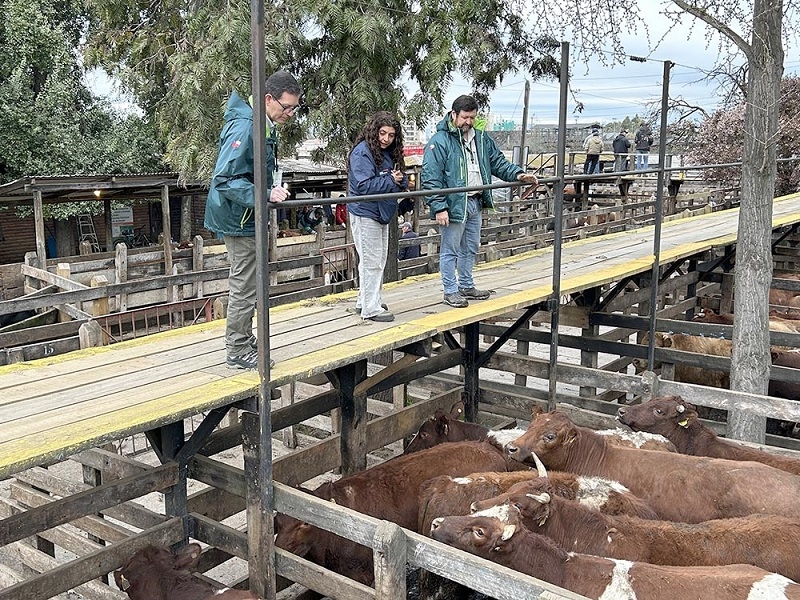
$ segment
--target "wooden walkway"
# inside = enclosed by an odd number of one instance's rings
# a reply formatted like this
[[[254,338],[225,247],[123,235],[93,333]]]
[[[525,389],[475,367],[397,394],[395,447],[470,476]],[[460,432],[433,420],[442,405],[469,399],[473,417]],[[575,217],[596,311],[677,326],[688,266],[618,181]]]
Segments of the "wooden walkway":
[[[56,357],[0,367],[0,479],[32,466],[61,460],[77,452],[147,430],[154,429],[252,396],[258,389],[258,373],[229,370],[224,366],[224,321],[216,321],[104,347],[78,351]],[[355,291],[281,307],[270,312],[270,340],[272,356],[277,362],[270,375],[276,386],[341,367],[380,353],[433,337],[438,333],[507,313],[544,300],[551,294],[552,247],[478,266],[476,273],[477,286],[498,291],[488,301],[472,302],[467,309],[451,309],[441,303],[442,290],[438,274],[411,278],[385,286],[384,299],[398,318],[391,324],[364,322],[353,313]],[[563,246],[561,290],[565,295],[652,270],[653,227],[572,242]],[[664,265],[712,248],[726,246],[736,241],[738,210],[729,210],[663,224],[661,261]],[[800,222],[800,193],[775,200],[773,222],[775,228]]]

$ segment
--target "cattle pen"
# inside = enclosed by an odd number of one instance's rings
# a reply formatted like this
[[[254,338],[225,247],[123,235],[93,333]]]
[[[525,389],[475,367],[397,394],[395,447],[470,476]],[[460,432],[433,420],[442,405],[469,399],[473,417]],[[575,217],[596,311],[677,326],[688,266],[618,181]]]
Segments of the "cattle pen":
[[[287,594],[294,583],[335,598],[406,598],[406,565],[444,575],[495,598],[545,597],[578,598],[575,594],[453,550],[412,531],[315,498],[292,488],[334,468],[348,474],[365,469],[368,454],[411,435],[433,412],[463,398],[471,420],[482,410],[524,421],[534,406],[549,407],[549,394],[529,383],[550,378],[549,363],[530,354],[529,347],[552,342],[551,331],[536,324],[550,320],[553,248],[545,248],[487,263],[476,269],[476,282],[497,292],[490,299],[459,310],[443,306],[438,275],[416,276],[385,286],[384,298],[398,319],[390,324],[363,322],[352,310],[356,293],[349,291],[270,309],[271,388],[303,381],[327,382],[315,396],[293,403],[275,401],[270,417],[273,431],[280,432],[334,411],[335,432],[315,444],[274,458],[270,482],[258,478],[258,374],[230,371],[224,366],[223,321],[212,321],[99,348],[0,366],[0,479],[13,478],[11,500],[1,504],[0,547],[34,536],[34,546],[18,544],[26,566],[39,574],[28,577],[0,568],[0,599],[45,598],[76,588],[93,598],[125,598],[101,579],[139,548],[151,543],[171,545],[192,538],[209,545],[201,563],[201,573],[235,556],[255,564],[272,551],[279,584]],[[560,326],[581,329],[581,335],[558,334],[559,346],[580,349],[580,364],[558,363],[555,373],[559,386],[555,400],[582,424],[599,427],[611,422],[620,398],[678,394],[698,405],[724,409],[734,400],[758,415],[800,422],[800,411],[794,402],[669,381],[668,364],[661,373],[628,373],[631,360],[647,356],[647,347],[627,341],[648,326],[646,315],[655,313],[657,330],[730,336],[730,328],[677,320],[699,308],[700,297],[715,293],[719,303],[730,302],[730,265],[735,255],[738,209],[665,222],[661,236],[659,306],[650,308],[654,229],[647,227],[566,243],[562,250]],[[255,536],[252,506],[261,486],[272,484],[276,509],[374,549],[376,578],[374,588],[358,584],[284,551]],[[774,248],[785,245],[800,224],[800,194],[775,199],[773,212]],[[108,444],[144,432],[162,464],[154,467],[110,451]],[[48,466],[68,460],[81,466],[85,485],[67,484],[49,471]],[[146,509],[135,500],[155,491],[164,492],[164,514]],[[423,380],[433,394],[408,403],[407,385]],[[219,459],[231,447],[244,447],[244,463],[235,467]],[[727,368],[726,358],[693,356],[704,368]],[[224,520],[248,510],[248,531],[229,526]],[[662,363],[686,361],[686,353],[658,348]],[[795,333],[773,334],[773,343],[799,347]],[[508,374],[512,379],[502,384],[480,375],[481,368]],[[769,441],[797,450],[796,440],[768,435]],[[57,547],[75,556],[66,563],[53,560]],[[187,432],[185,419],[201,415],[201,423]],[[793,379],[791,372],[775,368],[772,376]],[[206,485],[191,493],[189,482]],[[62,526],[70,523],[88,536]],[[241,419],[225,419],[240,410]],[[777,259],[791,261],[790,251]]]

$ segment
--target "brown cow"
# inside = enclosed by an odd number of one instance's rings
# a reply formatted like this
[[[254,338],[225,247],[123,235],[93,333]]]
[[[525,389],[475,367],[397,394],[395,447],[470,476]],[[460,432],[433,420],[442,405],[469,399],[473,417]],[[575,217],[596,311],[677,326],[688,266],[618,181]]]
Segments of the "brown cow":
[[[732,342],[728,340],[682,334],[668,334],[656,331],[655,348],[669,348],[682,351],[726,357],[730,358],[732,350]],[[703,385],[711,387],[730,388],[730,379],[728,371],[718,371],[684,365],[675,364],[675,380],[679,382]],[[647,369],[647,359],[635,358],[632,363],[639,369]],[[648,345],[649,335],[645,335],[641,344]],[[661,366],[661,362],[656,360],[652,368],[656,369]]]
[[[449,414],[440,409],[429,419],[423,423],[403,453],[408,454],[443,443],[469,440],[478,441],[488,440],[502,449],[506,444],[520,436],[525,430],[516,429],[491,430],[479,424],[466,422],[460,420],[464,410],[464,403],[460,401],[453,405]],[[618,428],[611,430],[600,430],[599,434],[609,436],[609,442],[623,446],[675,452],[675,447],[664,437],[643,432],[633,433]]]
[[[460,420],[464,412],[464,403],[460,400],[452,406],[449,414],[440,409],[435,412],[434,416],[424,422],[403,453],[408,454],[446,442],[452,442],[469,440],[480,441],[487,439],[489,429],[479,424],[466,422]]]
[[[774,600],[797,600],[800,596],[800,586],[787,578],[750,565],[743,564],[711,567],[677,567],[602,558],[584,554],[568,553],[547,537],[533,533],[519,523],[518,517],[512,515],[504,519],[487,515],[441,517],[432,523],[431,538],[593,599],[663,600],[673,598],[683,600],[752,600],[759,598]]]
[[[698,418],[694,405],[686,402],[679,396],[666,396],[652,399],[648,402],[637,405],[620,408],[617,417],[620,422],[636,431],[646,431],[663,435],[675,444],[679,452],[697,456],[705,456],[740,461],[756,461],[800,476],[800,460],[776,455],[739,444],[735,441],[719,438],[714,431],[705,426]]]
[[[539,478],[540,472],[523,472],[477,473],[464,477],[439,476],[426,482],[420,487],[420,511],[418,531],[423,534],[429,534],[432,521],[441,516],[469,514],[472,504],[476,501],[496,496],[518,482]],[[634,496],[622,484],[595,477],[579,477],[569,473],[553,472],[547,474],[542,470],[542,475],[547,475],[559,494],[610,514],[634,514],[647,518],[658,519],[656,513],[640,499]],[[420,598],[458,598],[465,594],[463,587],[447,579],[422,571],[419,580]]]
[[[739,518],[715,520],[692,525],[642,519],[626,516],[609,516],[570,500],[559,497],[554,486],[544,478],[515,484],[507,493],[472,505],[474,510],[481,511],[506,503],[520,511],[523,524],[532,531],[550,537],[560,546],[570,551],[662,565],[707,566],[740,563],[751,564],[796,580],[800,579],[800,556],[794,551],[800,543],[800,521],[774,515],[751,515]]]
[[[201,549],[198,544],[192,543],[173,553],[166,547],[148,546],[137,552],[118,570],[114,572],[115,584],[133,600],[257,600],[257,596],[248,591],[216,588],[206,581],[193,576],[190,571],[195,566],[201,555]]]
[[[433,519],[440,516],[469,514],[474,502],[496,497],[516,484],[539,479],[539,474],[533,470],[521,472],[492,472],[476,473],[463,477],[440,476],[433,478],[423,484],[420,489],[420,508],[418,533],[427,534]],[[585,477],[563,472],[552,471],[546,474],[559,496],[576,501],[586,506],[611,515],[631,515],[646,519],[658,519],[658,515],[643,501],[617,482],[597,477]]]
[[[800,477],[757,462],[736,461],[610,446],[606,440],[589,429],[575,426],[563,412],[555,411],[534,417],[526,433],[506,448],[515,460],[530,461],[534,452],[549,469],[567,471],[582,475],[594,475],[618,481],[648,503],[662,519],[690,523],[755,514],[773,514],[800,519],[800,505],[786,500],[800,495]]]
[[[800,332],[800,323],[795,319],[784,318],[786,315],[777,314],[777,311],[770,311],[769,318],[769,329],[776,332],[795,333]],[[692,321],[718,324],[733,325],[734,317],[734,313],[722,313],[718,314],[708,311],[706,311],[695,316]]]
[[[374,517],[387,520],[416,531],[419,512],[419,489],[423,482],[440,475],[465,476],[476,471],[504,471],[507,465],[506,458],[495,446],[487,442],[472,442],[468,441],[442,445],[392,459],[364,471],[346,476],[334,482],[325,483],[314,491],[315,495]],[[372,551],[355,543],[283,514],[278,514],[275,520],[276,542],[277,546],[370,586],[374,580]]]

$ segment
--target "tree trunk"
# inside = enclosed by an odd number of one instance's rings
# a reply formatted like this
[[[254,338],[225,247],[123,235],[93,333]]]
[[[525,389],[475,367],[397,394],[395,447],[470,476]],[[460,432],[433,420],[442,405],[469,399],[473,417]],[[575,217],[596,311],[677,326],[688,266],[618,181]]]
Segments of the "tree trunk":
[[[748,93],[745,120],[741,208],[739,218],[734,290],[735,306],[731,384],[733,390],[766,395],[768,386],[770,363],[768,328],[768,297],[772,271],[772,209],[776,172],[776,142],[778,107],[783,66],[782,30],[783,0],[754,0],[754,23],[749,66]],[[734,404],[729,412],[728,437],[759,442],[764,442],[766,418],[745,412]]]

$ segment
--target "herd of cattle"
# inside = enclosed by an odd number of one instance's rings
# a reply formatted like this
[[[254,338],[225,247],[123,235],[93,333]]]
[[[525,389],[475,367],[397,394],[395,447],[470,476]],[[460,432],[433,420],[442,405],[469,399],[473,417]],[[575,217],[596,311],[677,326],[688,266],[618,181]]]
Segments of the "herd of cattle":
[[[494,431],[458,420],[462,407],[456,406],[449,414],[441,410],[424,424],[404,454],[364,471],[324,484],[310,493],[380,519],[386,519],[447,544],[591,598],[606,600],[800,599],[800,492],[800,459],[785,458],[719,438],[699,420],[694,406],[674,395],[619,409],[617,419],[632,431],[598,432],[574,425],[562,411],[535,414],[527,430]],[[275,517],[276,545],[366,585],[374,583],[372,550],[280,513]],[[114,578],[133,600],[212,598],[211,593],[184,596],[143,587],[142,581],[172,581],[138,553]],[[420,598],[459,598],[468,592],[450,581],[424,572],[420,579]],[[187,576],[192,555],[172,555],[162,548],[149,551],[167,553],[154,561]],[[250,599],[246,592],[227,591],[213,598]]]

